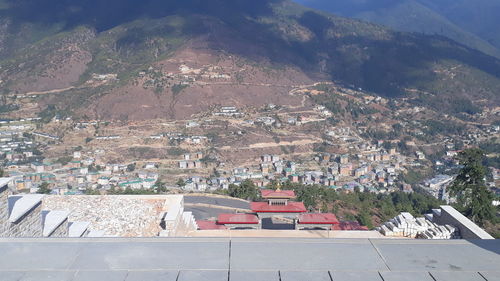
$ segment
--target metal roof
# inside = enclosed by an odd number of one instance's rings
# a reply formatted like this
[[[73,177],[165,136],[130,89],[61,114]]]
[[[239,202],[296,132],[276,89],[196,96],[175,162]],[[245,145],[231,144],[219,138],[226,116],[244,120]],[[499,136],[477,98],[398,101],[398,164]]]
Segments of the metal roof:
[[[328,213],[312,213],[308,214],[303,214],[299,215],[298,219],[298,223],[301,224],[339,224],[339,222],[334,214]]]
[[[0,265],[1,281],[17,280],[24,281],[30,280],[87,281],[93,280],[122,281],[190,281],[243,281],[247,280],[280,281],[362,281],[449,281],[500,280],[500,240],[428,240],[366,239],[234,238],[100,238],[58,239],[0,239],[0,251],[2,258]]]
[[[257,216],[252,214],[219,214],[217,222],[219,223],[217,224],[258,224],[259,220]]]
[[[295,192],[292,190],[276,190],[265,189],[261,190],[261,196],[264,198],[295,198]]]
[[[287,205],[269,205],[269,203],[265,202],[251,202],[250,205],[252,211],[255,212],[260,213],[258,212],[267,213],[298,213],[305,212],[307,211],[303,203],[301,202],[288,202]]]

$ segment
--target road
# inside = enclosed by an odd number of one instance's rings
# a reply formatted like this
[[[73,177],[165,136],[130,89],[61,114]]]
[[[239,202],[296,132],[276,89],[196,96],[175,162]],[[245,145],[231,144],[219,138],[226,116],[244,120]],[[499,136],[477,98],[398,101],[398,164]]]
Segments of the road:
[[[215,218],[221,213],[233,213],[227,208],[247,209],[251,208],[248,202],[236,199],[202,196],[192,196],[186,195],[184,198],[185,207],[185,211],[192,212],[196,220],[206,220],[211,218]],[[213,207],[203,206],[204,205],[213,205]],[[221,206],[223,208],[217,208],[217,206]],[[198,206],[195,204],[200,204]]]
[[[203,204],[216,205],[234,208],[247,209],[251,208],[250,207],[249,202],[244,201],[236,199],[226,198],[213,197],[203,196],[195,196],[185,195],[184,198],[184,203],[187,204]]]

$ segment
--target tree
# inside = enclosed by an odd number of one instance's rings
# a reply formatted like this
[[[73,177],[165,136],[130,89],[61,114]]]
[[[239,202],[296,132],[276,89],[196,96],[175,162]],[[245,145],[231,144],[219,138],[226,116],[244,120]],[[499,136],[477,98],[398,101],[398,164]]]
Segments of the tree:
[[[252,201],[258,199],[259,191],[258,187],[250,180],[246,179],[248,180],[243,181],[240,185],[231,184],[228,190],[229,196],[243,199]]]
[[[372,219],[370,215],[369,211],[363,208],[363,210],[358,214],[357,219],[360,224],[366,226],[371,229],[372,227],[373,229],[373,224]]]
[[[53,191],[48,187],[50,185],[46,182],[43,182],[39,187],[37,193],[40,194],[49,194]]]
[[[126,169],[128,172],[132,172],[135,171],[136,167],[136,163],[131,163],[133,164],[128,164]]]
[[[493,200],[493,194],[487,187],[485,183],[486,169],[483,165],[484,153],[481,149],[475,148],[471,149],[467,149],[459,153],[457,158],[463,167],[454,181],[449,188],[450,194],[457,197],[457,208],[461,211],[474,222],[482,225],[488,220],[492,220],[494,217],[495,211],[492,204]]]
[[[0,177],[4,177],[4,170],[2,169],[0,169]]]
[[[181,178],[180,177],[176,183],[176,185],[182,188],[182,187],[186,186],[186,185],[185,181]]]
[[[158,193],[167,193],[168,191],[168,190],[164,182],[163,182],[159,179],[158,179],[155,184],[154,186],[156,189]]]

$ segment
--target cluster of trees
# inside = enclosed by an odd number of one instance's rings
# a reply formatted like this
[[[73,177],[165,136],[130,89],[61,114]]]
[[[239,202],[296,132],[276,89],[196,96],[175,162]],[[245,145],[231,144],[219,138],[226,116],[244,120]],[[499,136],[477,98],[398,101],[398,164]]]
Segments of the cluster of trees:
[[[133,189],[129,187],[125,188],[127,189],[111,189],[111,190],[107,192],[107,194],[112,195],[152,195],[156,194],[156,191],[153,189]]]
[[[259,188],[250,180],[248,179],[244,181],[239,185],[231,184],[228,189],[228,195],[232,197],[239,198],[247,200],[252,201],[258,200],[260,197]]]
[[[367,192],[363,192],[358,189],[350,193],[342,192],[320,185],[305,185],[297,183],[287,182],[281,185],[281,189],[294,190],[297,196],[297,200],[303,202],[309,211],[333,212],[342,220],[355,220],[371,228],[380,222],[385,221],[401,212],[409,212],[415,215],[422,215],[434,209],[445,203],[416,188],[414,193],[396,192],[388,194],[378,194]],[[491,204],[495,197],[485,184],[487,169],[483,164],[485,156],[483,151],[479,149],[466,149],[458,155],[458,159],[463,166],[456,179],[449,188],[450,194],[458,200],[453,206],[480,226],[489,225],[498,226],[499,220],[497,214],[500,210]],[[251,180],[246,180],[240,186],[230,185],[228,195],[248,200],[259,200],[259,189]],[[277,183],[273,182],[267,188],[277,188]]]
[[[497,156],[497,154],[500,150],[500,143],[497,138],[493,138],[491,141],[482,143],[478,146],[486,153],[484,154],[492,154],[488,157],[484,157],[483,164],[488,167],[494,167],[498,169],[500,169],[500,156]]]
[[[327,187],[318,185],[308,186],[299,184],[285,183],[283,188],[288,189],[292,189],[297,193],[298,200],[303,201],[306,206],[310,211],[333,212],[343,220],[356,220],[362,224],[371,228],[393,217],[401,212],[409,212],[415,215],[422,215],[439,206],[442,202],[426,194],[417,192],[412,193],[398,192],[387,194],[378,194],[362,191],[356,188],[354,192],[349,193],[343,192],[339,192]]]
[[[0,105],[0,113],[6,113],[20,109],[19,108],[19,106],[14,104],[3,104],[5,105]]]
[[[43,182],[38,188],[38,189],[37,193],[40,194],[49,194],[53,191],[49,188],[49,184],[47,182]]]
[[[463,133],[465,129],[466,128],[462,125],[451,121],[443,122],[435,120],[427,120],[422,124],[426,126],[425,133],[429,135],[434,136],[439,134],[448,135],[458,135]]]
[[[72,156],[64,156],[59,158],[55,161],[58,163],[59,163],[64,166],[65,165],[69,163],[73,158]]]
[[[487,173],[487,168],[483,165],[485,157],[484,151],[478,148],[467,149],[459,153],[457,157],[460,163],[463,167],[460,171],[455,180],[449,188],[450,194],[458,199],[455,207],[477,224],[483,226],[487,222],[495,224],[499,223],[499,219],[496,213],[500,210],[496,210],[492,203],[494,199],[494,195],[486,185],[485,181]]]
[[[422,215],[438,207],[442,202],[428,195],[419,192],[411,193],[397,192],[389,194],[378,194],[356,190],[350,193],[340,192],[325,186],[319,185],[305,185],[297,183],[286,182],[280,186],[285,190],[294,190],[297,196],[297,200],[303,202],[309,211],[334,212],[341,220],[356,220],[362,224],[371,228],[377,225],[381,222],[389,219],[401,212],[410,212],[416,215]],[[251,180],[246,180],[240,186],[234,185],[230,185],[228,192],[229,196],[235,197],[247,200],[259,200],[259,188],[253,184]],[[276,188],[277,184],[273,182],[267,188]]]

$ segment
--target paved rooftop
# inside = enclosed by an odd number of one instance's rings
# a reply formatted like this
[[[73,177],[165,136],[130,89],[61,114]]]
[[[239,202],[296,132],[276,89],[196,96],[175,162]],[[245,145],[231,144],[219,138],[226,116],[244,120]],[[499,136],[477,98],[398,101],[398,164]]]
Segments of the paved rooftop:
[[[277,281],[362,281],[406,281],[423,281],[500,280],[500,240],[479,240],[475,241],[453,240],[430,241],[426,240],[326,239],[263,239],[175,238],[144,238],[140,239],[112,238],[94,239],[0,239],[0,251],[2,258],[0,265],[1,281],[24,280],[86,281],[94,280],[121,281],[192,281],[244,281],[248,280]]]

